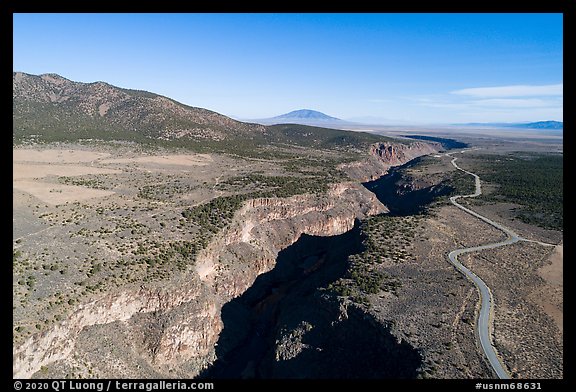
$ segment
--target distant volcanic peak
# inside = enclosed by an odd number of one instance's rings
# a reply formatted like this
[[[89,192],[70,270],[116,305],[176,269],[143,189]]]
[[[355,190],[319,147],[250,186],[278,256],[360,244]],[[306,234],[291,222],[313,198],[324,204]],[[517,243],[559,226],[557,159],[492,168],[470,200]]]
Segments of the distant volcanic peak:
[[[298,119],[321,120],[332,120],[341,121],[340,119],[333,117],[327,115],[321,112],[313,110],[307,109],[300,109],[284,114],[274,117],[276,119]]]

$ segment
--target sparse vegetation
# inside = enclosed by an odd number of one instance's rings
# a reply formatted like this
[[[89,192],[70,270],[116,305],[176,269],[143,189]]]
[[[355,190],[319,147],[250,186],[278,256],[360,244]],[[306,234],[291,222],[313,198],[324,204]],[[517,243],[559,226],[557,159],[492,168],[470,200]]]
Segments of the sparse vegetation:
[[[187,194],[198,187],[188,184],[181,183],[178,179],[175,181],[169,181],[164,183],[149,185],[144,185],[139,189],[138,193],[138,197],[144,198],[144,199],[160,201],[163,200],[168,200],[172,198],[177,195]]]
[[[366,218],[361,225],[361,230],[364,235],[363,244],[365,250],[361,253],[349,257],[349,266],[346,276],[331,284],[328,289],[334,291],[337,295],[349,297],[356,302],[364,304],[369,304],[367,296],[385,291],[398,296],[398,289],[402,286],[402,282],[392,274],[386,271],[388,267],[397,263],[402,263],[413,258],[410,250],[415,234],[415,229],[421,217],[417,216],[396,217],[383,214]]]
[[[497,185],[496,190],[489,194],[483,194],[478,199],[488,202],[510,202],[522,205],[516,212],[516,216],[524,222],[546,228],[557,230],[563,230],[563,156],[558,154],[515,153],[507,155],[498,155],[476,154],[467,157],[463,164],[469,167],[481,177],[483,181]]]
[[[96,178],[85,178],[71,177],[61,176],[57,179],[63,184],[79,186],[83,186],[96,189],[108,189],[104,184],[103,180]]]
[[[445,197],[447,198],[451,196],[460,195],[465,195],[474,193],[475,189],[475,182],[473,177],[461,171],[457,170],[451,172],[449,178],[445,180],[444,184],[452,188],[451,192]]]
[[[239,191],[248,189],[252,191],[249,193],[250,198],[269,197],[289,197],[298,194],[308,193],[315,194],[321,194],[326,192],[328,184],[333,180],[330,176],[322,175],[294,176],[266,176],[258,174],[247,174],[247,175],[230,178],[222,183],[221,189],[228,185]]]
[[[221,197],[211,200],[207,203],[191,208],[187,209],[182,212],[182,216],[191,223],[199,227],[205,233],[215,233],[222,228],[228,225],[231,221],[235,212],[248,197],[247,195],[232,195],[234,196]]]

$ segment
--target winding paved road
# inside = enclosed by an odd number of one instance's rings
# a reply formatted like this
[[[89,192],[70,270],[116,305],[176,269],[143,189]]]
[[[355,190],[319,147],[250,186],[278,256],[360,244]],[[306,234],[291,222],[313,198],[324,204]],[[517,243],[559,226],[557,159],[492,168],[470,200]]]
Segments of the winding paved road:
[[[491,292],[489,288],[481,278],[458,261],[458,256],[467,253],[490,249],[511,244],[520,241],[528,241],[537,243],[547,246],[555,246],[555,245],[527,239],[521,237],[513,231],[461,205],[456,201],[460,198],[466,198],[479,196],[482,192],[480,179],[478,175],[465,170],[459,167],[455,162],[459,158],[453,158],[451,162],[455,168],[475,177],[475,193],[467,195],[458,195],[450,198],[451,203],[462,210],[480,219],[505,233],[507,238],[502,241],[469,248],[461,248],[453,251],[448,254],[449,260],[458,270],[475,283],[480,292],[481,300],[481,306],[477,323],[477,330],[481,346],[489,362],[499,379],[509,379],[510,377],[499,357],[492,343],[491,336],[492,323],[490,322],[493,315],[493,300]],[[446,156],[450,156],[455,153],[447,153]],[[459,152],[462,154],[465,150]]]

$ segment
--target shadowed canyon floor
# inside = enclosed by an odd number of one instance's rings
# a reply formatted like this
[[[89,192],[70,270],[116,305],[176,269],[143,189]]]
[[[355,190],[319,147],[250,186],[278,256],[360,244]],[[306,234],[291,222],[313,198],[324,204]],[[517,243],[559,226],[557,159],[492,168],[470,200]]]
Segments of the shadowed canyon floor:
[[[223,306],[222,313],[224,328],[217,343],[216,351],[218,358],[214,365],[202,373],[201,377],[216,378],[415,378],[421,364],[421,358],[417,351],[405,342],[399,342],[390,334],[388,326],[351,304],[345,304],[322,289],[344,275],[348,267],[348,256],[362,251],[361,233],[358,222],[353,229],[339,236],[323,237],[303,235],[298,241],[279,253],[275,268],[270,272],[260,275],[246,292]]]

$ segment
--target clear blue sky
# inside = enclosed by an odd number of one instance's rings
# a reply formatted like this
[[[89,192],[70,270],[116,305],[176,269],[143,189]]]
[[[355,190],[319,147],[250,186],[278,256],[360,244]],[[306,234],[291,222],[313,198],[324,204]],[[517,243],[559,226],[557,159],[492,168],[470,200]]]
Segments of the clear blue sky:
[[[202,107],[238,118],[264,118],[303,108],[315,109],[343,119],[372,117],[399,123],[434,123],[563,120],[563,14],[15,14],[13,35],[14,51],[13,70],[35,74],[57,73],[71,80],[84,82],[103,81],[122,87],[146,90],[168,96],[189,105]]]

